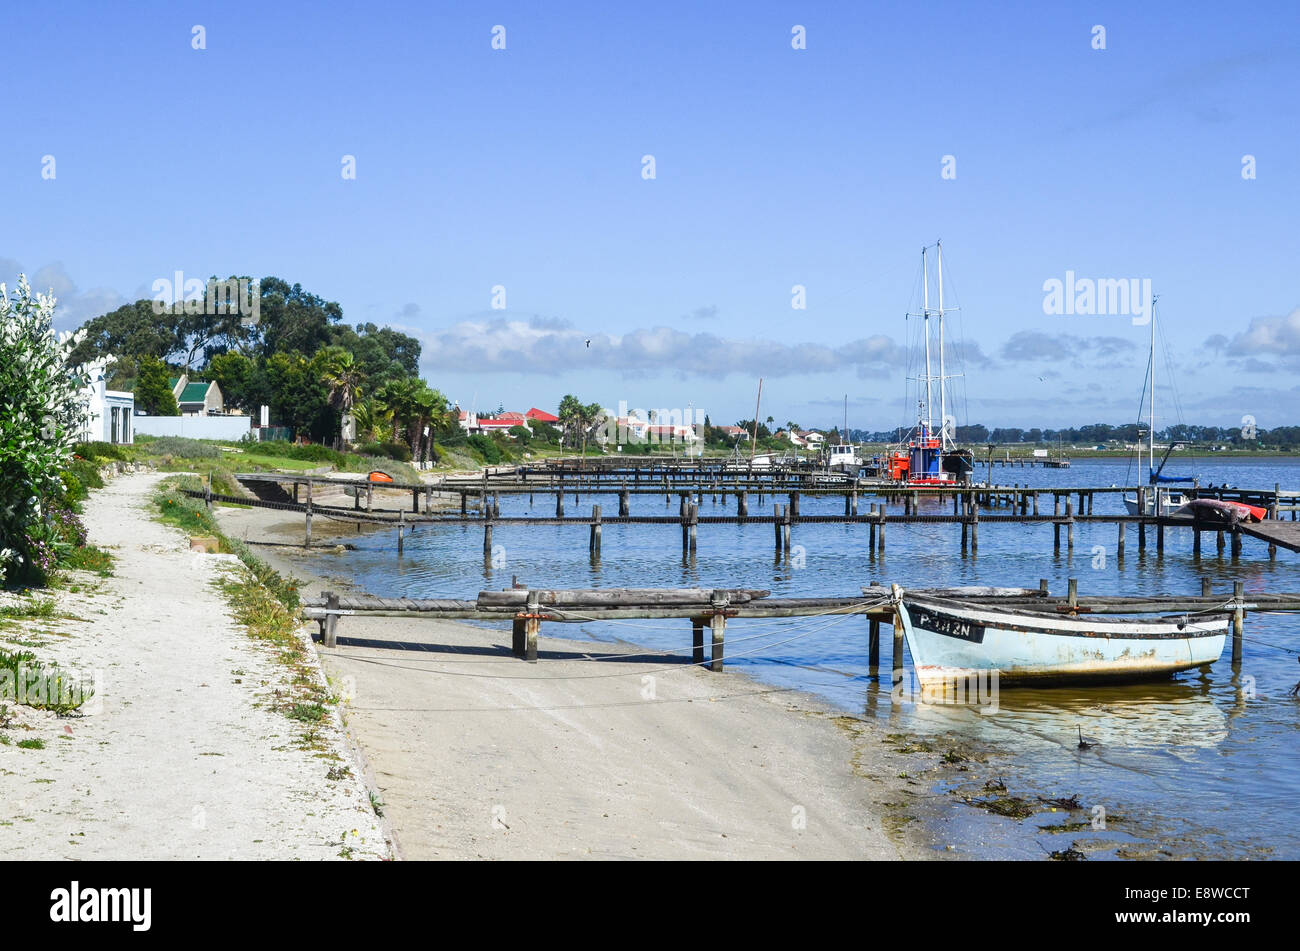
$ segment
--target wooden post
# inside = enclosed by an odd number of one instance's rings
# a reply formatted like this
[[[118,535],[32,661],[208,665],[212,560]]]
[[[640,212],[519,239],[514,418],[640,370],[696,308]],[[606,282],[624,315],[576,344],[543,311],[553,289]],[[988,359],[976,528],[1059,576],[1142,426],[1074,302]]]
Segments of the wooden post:
[[[1034,492],[1032,496],[1032,513],[1036,518],[1039,514],[1039,497],[1037,492]]]
[[[886,513],[884,506],[882,505],[879,510],[878,527],[878,551],[883,555],[886,545],[885,539]]]
[[[961,523],[961,529],[960,550],[962,555],[966,554],[968,550],[969,540],[969,511],[967,511]]]
[[[460,493],[460,513],[463,518],[467,513],[467,492],[462,490]]]
[[[630,515],[630,495],[625,486],[619,493],[619,516],[626,517]]]
[[[325,591],[321,593],[326,600],[327,615],[325,619],[324,634],[324,646],[331,648],[336,647],[337,639],[337,628],[340,606],[340,598],[334,591]]]
[[[1232,658],[1231,663],[1234,668],[1239,668],[1242,662],[1243,644],[1244,610],[1242,606],[1244,599],[1244,583],[1239,581],[1234,583],[1233,595],[1234,607],[1232,622],[1233,637],[1232,646]]]
[[[538,636],[540,628],[540,593],[530,590],[527,595],[526,610],[529,616],[525,622],[525,659],[531,663],[536,663],[538,658]]]
[[[971,527],[971,542],[970,549],[972,556],[978,553],[979,506],[975,505],[972,510]]]
[[[1207,576],[1201,578],[1201,597],[1210,597],[1212,593],[1211,588],[1211,579]]]
[[[1199,558],[1201,554],[1202,544],[1201,531],[1197,528],[1193,527],[1193,553],[1195,557]]]
[[[748,517],[748,493],[747,489],[741,489],[737,495],[737,514],[742,517]]]
[[[697,550],[698,534],[698,503],[691,502],[689,506],[689,550],[691,555],[695,554]]]
[[[711,620],[712,640],[711,671],[720,673],[723,669],[726,616],[725,610],[728,603],[724,593],[719,590],[714,590],[711,598],[712,616]]]
[[[1234,560],[1240,556],[1242,548],[1242,536],[1239,528],[1234,527],[1231,536],[1231,555]]]
[[[397,552],[399,557],[403,554],[404,544],[404,537],[405,525],[404,518],[405,512],[399,511],[397,539]]]
[[[307,485],[307,489],[305,513],[305,538],[304,547],[310,548],[312,543],[312,524],[313,494],[312,481],[308,478]]]
[[[1162,555],[1164,550],[1165,528],[1163,522],[1156,525],[1157,545],[1157,551],[1158,555]]]
[[[1039,589],[1041,596],[1045,598],[1049,596],[1049,580],[1044,578],[1039,580]]]
[[[1073,503],[1067,500],[1066,505],[1067,529],[1067,551],[1073,551],[1075,540],[1075,529]]]
[[[209,514],[212,510],[212,506],[211,471],[209,477],[204,487],[205,506]]]
[[[418,514],[419,510],[419,498],[420,490],[417,488],[412,488],[412,508],[411,510],[413,514]]]
[[[877,508],[876,504],[872,503],[870,511],[871,519],[869,526],[869,539],[868,552],[870,556],[874,558],[876,546],[877,528],[876,522]]]
[[[700,617],[691,618],[692,634],[692,663],[699,665],[704,663],[704,648],[703,635],[704,619]]]
[[[1067,592],[1067,604],[1072,609],[1076,608],[1078,603],[1077,598],[1077,578],[1069,578]]]
[[[791,519],[797,519],[799,514],[800,496],[799,491],[795,490],[789,493],[789,507],[788,509]]]
[[[773,503],[774,529],[774,546],[776,554],[780,554],[782,550],[781,511],[781,505]]]
[[[880,646],[880,620],[872,617],[869,621],[869,676],[873,678],[878,677]]]
[[[372,511],[373,499],[373,483],[367,483],[367,499],[366,510],[368,514]]]
[[[556,517],[561,518],[565,516],[564,499],[564,493],[562,488],[556,492]]]
[[[593,505],[592,516],[592,524],[590,529],[589,548],[589,553],[595,558],[599,559],[601,553],[602,539],[602,522],[601,505]]]
[[[1123,521],[1118,521],[1117,560],[1121,562],[1124,558],[1126,537],[1126,527]]]
[[[791,549],[791,516],[787,509],[783,514],[782,524],[783,546],[786,559],[789,560]]]

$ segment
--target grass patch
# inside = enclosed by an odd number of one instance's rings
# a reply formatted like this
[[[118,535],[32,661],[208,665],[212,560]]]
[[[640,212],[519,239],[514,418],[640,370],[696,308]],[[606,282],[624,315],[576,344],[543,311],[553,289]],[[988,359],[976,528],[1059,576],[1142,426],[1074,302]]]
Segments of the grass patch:
[[[55,602],[51,599],[42,599],[11,605],[0,606],[0,618],[13,619],[50,619],[56,617],[55,608]]]
[[[44,666],[30,651],[12,651],[0,650],[0,695],[29,707],[48,710],[60,714],[70,713],[83,705],[94,693],[90,687],[68,676],[56,666]],[[7,708],[3,708],[5,716],[0,718],[7,726]]]
[[[79,548],[74,548],[62,562],[60,567],[75,570],[88,571],[96,574],[101,577],[111,577],[115,558],[108,552],[91,545]]]
[[[20,741],[16,744],[18,748],[27,749],[35,749],[39,750],[45,748],[45,744],[44,740],[37,738],[28,738]]]
[[[287,714],[290,718],[304,722],[320,722],[325,716],[325,707],[319,703],[295,703]]]

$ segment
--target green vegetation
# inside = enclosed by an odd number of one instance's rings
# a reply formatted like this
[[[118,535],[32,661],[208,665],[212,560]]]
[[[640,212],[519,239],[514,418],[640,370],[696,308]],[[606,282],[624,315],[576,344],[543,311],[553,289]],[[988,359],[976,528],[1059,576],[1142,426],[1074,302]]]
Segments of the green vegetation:
[[[150,415],[165,416],[180,416],[180,410],[170,382],[171,375],[167,366],[157,357],[145,355],[140,358],[138,366],[139,376],[135,386],[136,403]]]
[[[70,485],[61,478],[72,459],[72,448],[81,419],[80,390],[88,380],[82,373],[68,373],[66,359],[72,340],[60,341],[53,332],[54,300],[48,296],[34,296],[22,275],[13,298],[0,283],[0,585],[43,585],[77,537],[79,527],[65,497]]]
[[[43,665],[30,651],[14,651],[0,650],[0,697],[34,708],[47,710],[59,714],[69,713],[81,707],[94,693],[90,687],[68,676],[55,665]]]

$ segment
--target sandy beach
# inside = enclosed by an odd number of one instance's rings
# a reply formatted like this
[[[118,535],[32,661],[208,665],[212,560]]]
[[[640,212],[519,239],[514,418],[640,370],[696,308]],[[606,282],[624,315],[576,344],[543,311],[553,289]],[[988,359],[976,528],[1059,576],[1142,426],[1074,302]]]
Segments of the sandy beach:
[[[538,664],[528,664],[509,655],[509,631],[460,622],[351,616],[341,619],[337,649],[318,647],[331,680],[345,697],[346,725],[362,751],[403,858],[891,859],[941,857],[945,846],[910,820],[930,806],[929,783],[916,779],[938,757],[899,753],[882,726],[841,715],[808,695],[765,686],[738,672],[711,673],[670,657],[634,655],[635,648],[556,638],[560,625],[543,625]],[[300,542],[302,520],[273,510],[221,508],[217,518],[226,534],[255,541]],[[345,552],[337,555],[339,573],[321,569],[321,556],[289,547],[257,547],[258,554],[301,581],[305,592],[348,589]],[[354,531],[334,523],[340,541]]]
[[[213,582],[236,561],[233,556],[193,553],[184,534],[153,519],[152,494],[162,475],[136,473],[117,476],[87,500],[84,517],[90,540],[116,557],[112,578],[75,573],[72,585],[37,594],[56,601],[56,617],[4,625],[3,648],[31,647],[40,659],[93,677],[96,694],[79,712],[65,717],[9,702],[11,743],[0,747],[0,848],[9,859],[286,859],[385,858],[392,854],[341,726],[331,713],[304,743],[303,726],[275,708],[277,699],[292,689],[290,668],[279,661],[273,648],[252,639],[232,618],[228,603]],[[43,743],[43,748],[21,748],[18,742]]]

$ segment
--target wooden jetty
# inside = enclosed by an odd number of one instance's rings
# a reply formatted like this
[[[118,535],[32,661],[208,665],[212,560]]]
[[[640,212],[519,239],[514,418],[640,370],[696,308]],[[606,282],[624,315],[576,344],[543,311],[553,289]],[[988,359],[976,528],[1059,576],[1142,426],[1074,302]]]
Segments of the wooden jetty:
[[[512,624],[512,651],[515,656],[535,663],[541,622],[584,623],[624,619],[682,619],[691,622],[691,662],[717,672],[723,671],[727,621],[746,618],[826,617],[860,615],[868,619],[867,656],[871,676],[877,676],[880,656],[880,625],[885,622],[893,627],[893,669],[896,684],[902,677],[902,627],[897,622],[889,585],[863,586],[860,596],[771,598],[767,589],[514,589],[480,592],[475,600],[384,598],[366,594],[344,595],[324,590],[319,598],[303,599],[304,614],[319,622],[319,638],[328,648],[336,648],[339,619],[348,615],[390,616],[508,622]],[[1036,588],[1001,588],[979,587],[917,589],[913,594],[959,599],[976,604],[1072,614],[1231,614],[1233,623],[1232,662],[1241,665],[1243,624],[1248,611],[1300,611],[1300,593],[1245,593],[1242,582],[1235,583],[1231,595],[1212,593],[1210,578],[1203,578],[1198,596],[1080,596],[1076,579],[1070,578],[1065,595],[1052,595],[1044,578]],[[710,630],[709,657],[705,656],[704,627]]]
[[[1266,541],[1269,558],[1276,557],[1278,547],[1300,552],[1300,492],[1202,489],[1203,498],[1217,492],[1230,501],[1263,502],[1271,517],[1263,522],[1225,524],[1176,515],[1093,514],[1096,494],[1135,492],[1142,512],[1147,487],[1036,488],[959,486],[925,490],[886,485],[795,488],[769,486],[755,493],[759,505],[767,498],[784,498],[785,504],[773,502],[771,514],[750,511],[750,490],[731,488],[735,514],[704,514],[699,508],[708,494],[727,507],[728,491],[715,486],[653,487],[646,491],[665,494],[665,505],[678,498],[676,514],[630,515],[629,486],[604,490],[618,493],[617,514],[605,514],[602,504],[593,504],[590,515],[566,515],[565,503],[570,494],[600,495],[600,488],[545,489],[554,494],[555,515],[500,515],[499,497],[508,489],[484,489],[482,482],[474,486],[377,484],[296,474],[240,474],[240,482],[251,487],[274,487],[276,494],[257,492],[255,498],[212,495],[209,489],[188,493],[209,502],[227,502],[301,512],[305,517],[304,546],[311,547],[313,516],[361,524],[386,524],[397,529],[397,551],[403,552],[406,533],[423,524],[482,523],[485,559],[490,557],[495,527],[584,526],[589,530],[589,553],[601,556],[605,525],[674,525],[681,529],[683,556],[697,553],[701,526],[756,524],[772,524],[775,554],[791,557],[794,527],[822,524],[859,524],[867,527],[866,552],[872,559],[885,551],[887,525],[959,525],[961,554],[978,554],[980,525],[1052,525],[1054,551],[1075,549],[1077,526],[1104,523],[1116,525],[1115,555],[1124,559],[1129,525],[1136,528],[1138,552],[1146,552],[1149,535],[1154,532],[1157,555],[1164,554],[1167,529],[1192,529],[1193,554],[1200,556],[1204,532],[1212,532],[1219,552],[1230,544],[1233,559],[1241,556],[1244,536]],[[799,510],[802,496],[830,492],[843,496],[843,513],[804,514]],[[382,493],[412,492],[411,509],[374,507],[376,488]],[[353,496],[351,507],[318,503],[316,489],[341,486]],[[459,493],[459,512],[434,512],[435,492]],[[939,496],[937,507],[951,512],[920,511],[922,495]],[[469,511],[466,498],[473,493],[480,495],[476,512]],[[1051,500],[1049,513],[1040,497]],[[292,496],[281,487],[292,484]]]

